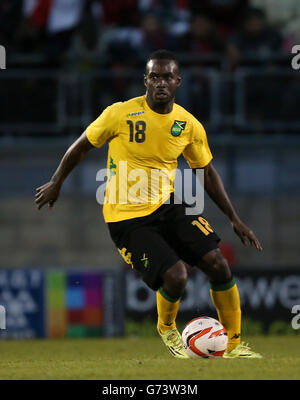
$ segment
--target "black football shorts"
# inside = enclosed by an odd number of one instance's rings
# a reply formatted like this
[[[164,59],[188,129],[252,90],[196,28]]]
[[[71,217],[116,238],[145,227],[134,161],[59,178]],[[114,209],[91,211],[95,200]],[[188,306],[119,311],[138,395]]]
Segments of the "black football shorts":
[[[164,204],[150,215],[108,224],[111,237],[125,261],[140,273],[145,283],[153,290],[157,290],[162,286],[164,273],[180,259],[191,266],[195,266],[205,254],[214,249],[218,248],[218,243],[220,239],[202,215],[186,215],[185,210],[186,204]]]

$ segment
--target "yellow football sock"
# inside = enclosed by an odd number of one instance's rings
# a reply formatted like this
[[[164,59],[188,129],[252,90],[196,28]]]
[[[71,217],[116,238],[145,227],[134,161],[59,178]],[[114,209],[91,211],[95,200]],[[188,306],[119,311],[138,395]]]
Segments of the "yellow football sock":
[[[233,277],[230,283],[224,284],[211,284],[211,288],[210,292],[213,303],[216,308],[218,315],[219,320],[226,329],[228,336],[228,345],[226,351],[228,352],[232,350],[240,343],[241,327],[241,316],[240,299],[238,289]]]
[[[164,292],[161,287],[156,293],[157,301],[158,324],[157,326],[162,334],[163,333],[168,330],[172,329],[176,327],[176,322],[175,322],[179,308],[180,304],[180,298],[173,299]]]

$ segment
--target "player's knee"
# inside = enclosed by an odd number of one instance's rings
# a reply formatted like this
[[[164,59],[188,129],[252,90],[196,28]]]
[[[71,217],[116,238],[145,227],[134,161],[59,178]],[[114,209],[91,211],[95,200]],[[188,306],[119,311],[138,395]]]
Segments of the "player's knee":
[[[187,281],[188,277],[186,268],[183,262],[182,261],[178,261],[178,262],[168,269],[165,273],[163,278],[164,280],[164,287],[170,296],[179,297],[182,295],[186,286]]]
[[[216,250],[209,252],[205,257],[204,255],[203,261],[208,265],[207,274],[210,281],[216,283],[224,283],[229,282],[232,278],[232,273],[227,261],[218,248]]]

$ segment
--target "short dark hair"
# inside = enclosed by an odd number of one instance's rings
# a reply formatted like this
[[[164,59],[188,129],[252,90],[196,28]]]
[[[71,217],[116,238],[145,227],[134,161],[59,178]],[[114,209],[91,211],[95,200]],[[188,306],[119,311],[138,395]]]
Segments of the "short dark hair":
[[[146,63],[147,65],[150,60],[167,60],[174,61],[177,65],[179,68],[179,62],[175,55],[170,51],[163,49],[159,49],[151,54],[148,58]]]

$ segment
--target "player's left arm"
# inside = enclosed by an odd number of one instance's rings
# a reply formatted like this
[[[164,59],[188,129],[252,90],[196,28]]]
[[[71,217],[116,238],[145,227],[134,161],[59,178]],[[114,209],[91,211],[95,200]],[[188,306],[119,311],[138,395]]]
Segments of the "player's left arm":
[[[211,162],[203,168],[204,172],[204,185],[205,189],[209,196],[214,202],[222,211],[229,219],[233,228],[235,232],[239,237],[244,245],[248,245],[249,244],[256,248],[258,251],[262,251],[261,244],[252,230],[242,222],[234,208],[228,195],[224,187],[223,181]]]

